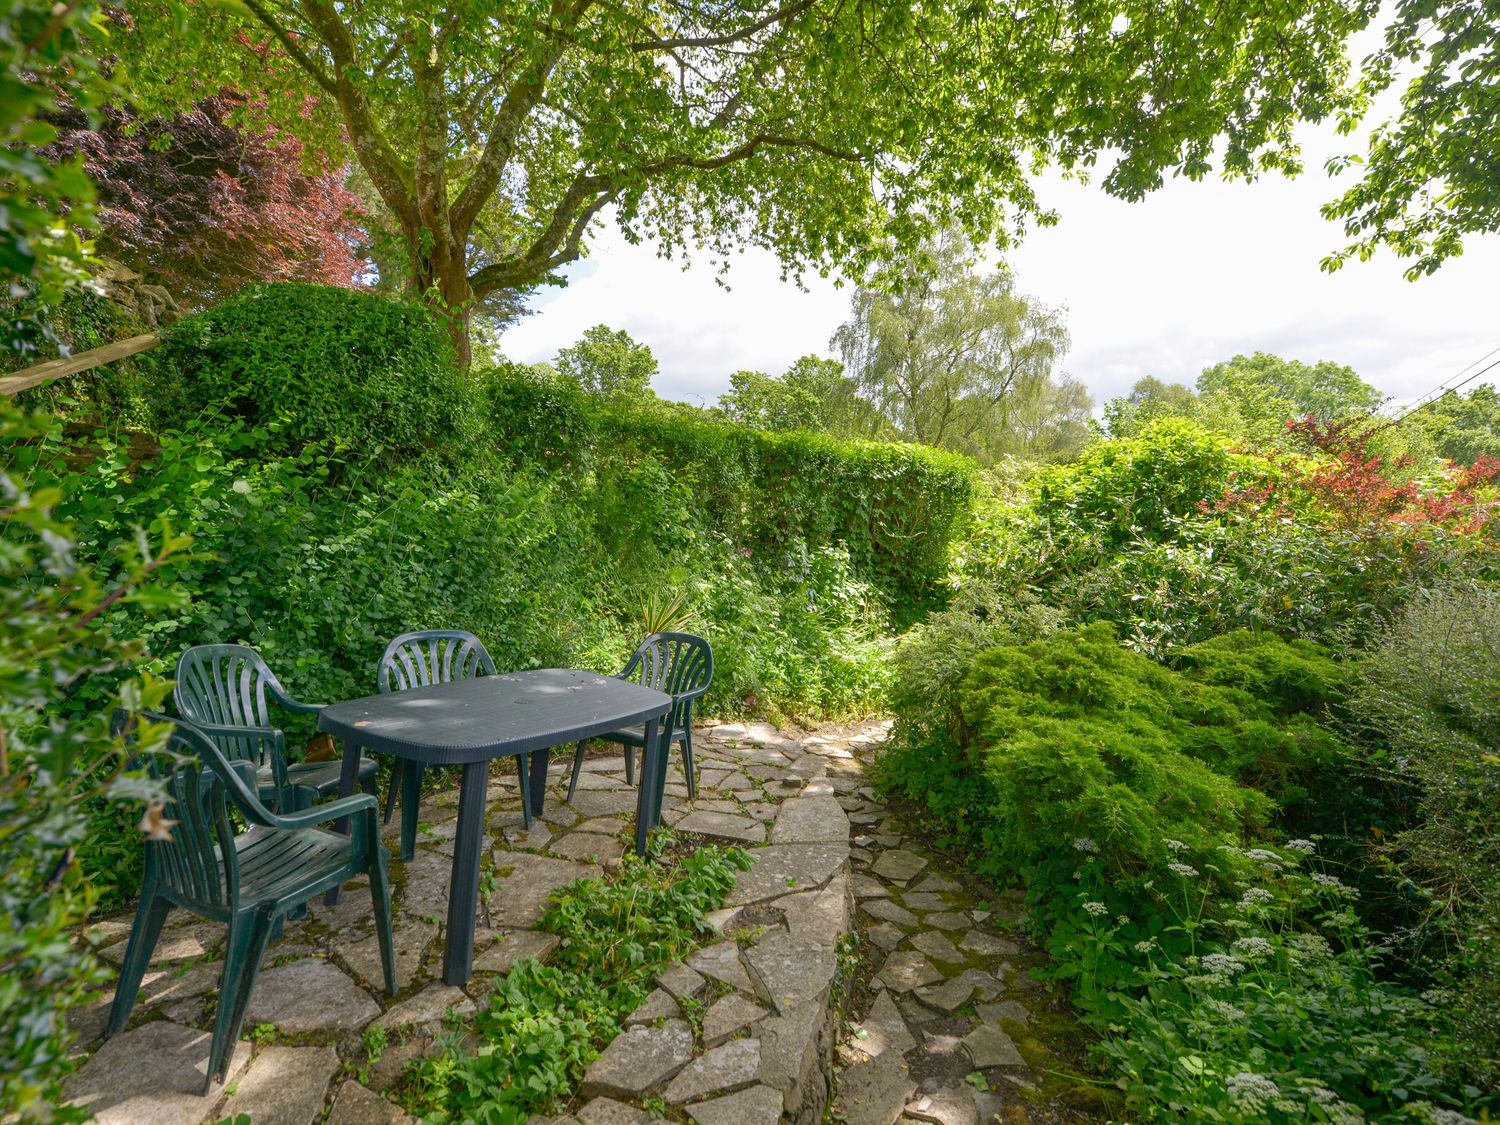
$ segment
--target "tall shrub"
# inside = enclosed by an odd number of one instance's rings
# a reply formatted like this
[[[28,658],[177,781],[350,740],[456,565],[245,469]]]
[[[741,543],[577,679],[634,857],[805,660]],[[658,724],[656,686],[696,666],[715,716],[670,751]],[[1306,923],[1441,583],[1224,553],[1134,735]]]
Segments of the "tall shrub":
[[[125,772],[125,750],[109,730],[109,712],[116,706],[159,706],[167,687],[162,681],[128,676],[86,711],[63,721],[64,704],[83,684],[127,670],[142,652],[140,642],[121,640],[103,623],[109,607],[130,603],[148,608],[170,597],[157,584],[157,573],[186,544],[168,534],[154,554],[145,536],[121,544],[116,578],[108,585],[76,556],[76,529],[55,515],[62,496],[58,489],[33,487],[29,465],[38,442],[53,424],[0,405],[0,712],[0,980],[0,1118],[24,1120],[84,1120],[84,1111],[61,1108],[61,1080],[67,1069],[66,1009],[78,1001],[87,982],[101,978],[91,955],[69,930],[83,918],[94,896],[75,859],[87,833],[90,805],[151,795],[144,781]]]
[[[333,444],[360,458],[382,453],[408,457],[470,434],[471,418],[467,385],[456,367],[446,332],[424,307],[371,293],[304,283],[250,285],[234,297],[166,328],[161,345],[149,355],[149,389],[159,426],[180,429],[209,411],[244,423],[252,434],[264,434],[270,452],[292,452],[309,443]]]
[[[1409,876],[1424,890],[1443,1010],[1455,1024],[1465,1080],[1491,1090],[1500,1082],[1500,836],[1500,587],[1493,583],[1445,584],[1416,598],[1383,631],[1362,663],[1350,708],[1384,749],[1380,764],[1417,791],[1421,816],[1393,842],[1393,853]]]

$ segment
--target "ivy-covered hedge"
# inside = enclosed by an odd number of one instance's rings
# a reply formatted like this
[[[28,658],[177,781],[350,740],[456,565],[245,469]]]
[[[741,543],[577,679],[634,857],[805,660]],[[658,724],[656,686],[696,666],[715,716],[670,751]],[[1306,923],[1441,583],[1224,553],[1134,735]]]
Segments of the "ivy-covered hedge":
[[[539,378],[524,369],[500,368],[484,375],[490,424],[501,448],[515,466],[593,472],[601,478],[650,458],[671,477],[676,495],[700,526],[719,530],[741,548],[762,555],[778,555],[792,546],[843,545],[856,571],[889,595],[900,619],[910,620],[941,598],[947,575],[950,544],[968,529],[978,475],[970,459],[925,446],[840,440],[807,432],[771,433],[717,420],[695,410],[652,405],[633,408],[599,404],[569,383]]]

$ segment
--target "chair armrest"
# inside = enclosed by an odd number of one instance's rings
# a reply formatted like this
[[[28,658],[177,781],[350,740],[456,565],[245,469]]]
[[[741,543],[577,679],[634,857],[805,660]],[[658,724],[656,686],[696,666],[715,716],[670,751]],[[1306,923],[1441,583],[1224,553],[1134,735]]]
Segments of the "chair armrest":
[[[207,724],[194,722],[196,728],[211,737],[226,737],[251,739],[268,744],[273,749],[284,749],[284,733],[276,728],[243,726],[224,724]]]
[[[319,714],[328,704],[305,703],[294,699],[283,691],[278,685],[268,682],[266,686],[269,693],[279,706],[286,710],[296,713],[305,714]]]
[[[365,793],[359,793],[296,813],[273,816],[274,826],[289,829],[311,827],[365,811],[377,813],[380,806],[375,796]]]

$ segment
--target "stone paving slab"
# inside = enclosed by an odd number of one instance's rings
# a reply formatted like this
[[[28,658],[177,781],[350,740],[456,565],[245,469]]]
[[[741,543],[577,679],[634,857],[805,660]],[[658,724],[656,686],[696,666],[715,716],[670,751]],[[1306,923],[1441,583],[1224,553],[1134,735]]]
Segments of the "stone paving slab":
[[[199,1125],[223,1097],[221,1088],[201,1097],[211,1038],[207,1033],[162,1020],[144,1025],[108,1040],[64,1085],[64,1098],[89,1110],[96,1125]],[[251,1045],[243,1040],[236,1045],[228,1070],[229,1082],[235,1082],[250,1063]]]
[[[235,1091],[219,1112],[224,1118],[246,1113],[254,1125],[305,1125],[322,1114],[328,1085],[341,1065],[337,1051],[331,1046],[294,1047],[271,1044],[258,1051],[247,1072],[235,1085]]]

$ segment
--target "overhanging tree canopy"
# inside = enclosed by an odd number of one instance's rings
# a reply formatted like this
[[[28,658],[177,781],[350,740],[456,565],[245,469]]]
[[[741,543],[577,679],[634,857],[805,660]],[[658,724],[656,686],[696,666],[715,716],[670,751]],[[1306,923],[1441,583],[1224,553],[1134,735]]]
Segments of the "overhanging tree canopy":
[[[239,5],[143,0],[132,4],[123,49],[143,111],[159,112],[209,86],[267,92],[260,104],[289,129],[332,149],[345,142],[399,225],[411,260],[410,283],[453,309],[461,345],[471,302],[494,292],[532,287],[584,252],[590,223],[613,203],[628,237],[653,237],[670,251],[694,242],[718,254],[748,243],[776,252],[788,271],[863,268],[886,238],[910,247],[955,219],[978,241],[1051,218],[1032,191],[1031,176],[1047,163],[1086,170],[1107,152],[1106,190],[1133,199],[1159,185],[1166,174],[1206,175],[1215,157],[1231,175],[1297,167],[1289,126],[1348,108],[1343,42],[1371,13],[1344,0],[1230,1],[1212,6],[1046,1],[1020,8],[961,0],[873,5],[862,0],[672,1],[608,0],[359,0],[245,0]]]

